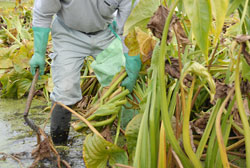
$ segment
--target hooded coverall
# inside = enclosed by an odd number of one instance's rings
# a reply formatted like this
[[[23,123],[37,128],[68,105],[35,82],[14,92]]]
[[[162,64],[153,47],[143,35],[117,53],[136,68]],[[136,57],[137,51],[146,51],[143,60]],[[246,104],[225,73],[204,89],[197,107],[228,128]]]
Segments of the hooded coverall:
[[[35,0],[33,12],[33,27],[49,28],[51,27],[52,40],[54,53],[50,55],[52,62],[51,67],[54,86],[53,91],[50,96],[52,102],[60,102],[66,105],[70,106],[82,99],[82,94],[80,87],[80,71],[82,68],[85,57],[90,56],[95,57],[106,48],[116,38],[108,27],[115,18],[117,23],[117,34],[122,37],[124,24],[130,13],[132,8],[131,6],[132,0]],[[51,122],[51,135],[54,143],[63,143],[67,140],[69,128],[69,122],[71,118],[71,113],[57,105],[52,113]],[[127,49],[124,45],[124,53],[128,52]]]

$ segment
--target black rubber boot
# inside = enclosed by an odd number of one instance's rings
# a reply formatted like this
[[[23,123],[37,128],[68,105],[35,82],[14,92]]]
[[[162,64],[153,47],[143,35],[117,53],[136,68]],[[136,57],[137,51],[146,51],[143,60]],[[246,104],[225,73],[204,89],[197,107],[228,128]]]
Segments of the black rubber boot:
[[[54,145],[67,145],[67,141],[70,128],[71,112],[70,112],[61,106],[56,104],[52,112],[51,120],[51,124],[50,131],[51,135]],[[68,106],[71,107],[73,106]],[[53,105],[52,106],[53,108]]]

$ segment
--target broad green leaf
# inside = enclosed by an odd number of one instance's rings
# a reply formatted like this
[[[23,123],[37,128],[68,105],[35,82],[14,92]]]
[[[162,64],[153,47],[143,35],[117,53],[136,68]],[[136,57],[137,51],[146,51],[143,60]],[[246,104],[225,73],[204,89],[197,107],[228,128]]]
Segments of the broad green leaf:
[[[191,22],[192,31],[195,37],[196,41],[198,45],[202,51],[204,53],[206,62],[208,63],[208,48],[209,42],[208,37],[211,23],[212,19],[211,9],[211,5],[209,0],[184,0],[184,4],[185,10]]]
[[[116,163],[124,164],[127,165],[128,163],[128,157],[125,151],[117,146],[107,141],[101,137],[95,134],[89,134],[86,138],[83,144],[83,157],[85,164],[87,168],[105,168],[107,167],[107,163],[112,166]]]
[[[228,8],[229,0],[213,0],[211,1],[213,14],[215,15],[216,24],[216,28],[215,39],[214,38],[215,43],[214,43],[215,45],[217,41],[221,32],[223,27],[226,14]]]
[[[135,155],[135,151],[137,139],[140,126],[142,117],[142,115],[144,114],[140,113],[136,115],[128,124],[125,131],[125,135],[127,140],[127,146],[129,154],[131,160],[132,162],[132,157],[133,159]]]
[[[32,81],[31,79],[23,78],[24,79],[20,79],[17,83],[17,98],[19,99],[24,96],[25,93],[28,92],[31,85]]]
[[[202,81],[205,80],[206,80],[209,85],[210,89],[209,94],[210,92],[210,99],[211,103],[213,101],[216,90],[216,86],[212,76],[211,75],[206,68],[202,65],[196,62],[192,61],[184,65],[184,67],[183,67],[180,79],[181,84],[183,87],[187,87],[183,84],[183,81],[185,77],[188,73],[191,73],[196,75],[200,77]]]
[[[128,18],[125,24],[124,29],[124,35],[127,35],[131,29],[132,31],[132,29],[137,26],[144,30],[146,29],[146,26],[148,22],[153,15],[153,14],[157,9],[160,4],[160,1],[158,0],[141,0],[135,7]]]

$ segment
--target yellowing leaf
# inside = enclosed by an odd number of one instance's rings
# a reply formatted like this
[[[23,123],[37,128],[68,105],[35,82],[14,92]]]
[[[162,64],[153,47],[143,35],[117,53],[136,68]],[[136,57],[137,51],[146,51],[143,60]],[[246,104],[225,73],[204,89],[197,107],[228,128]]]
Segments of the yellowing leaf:
[[[149,55],[153,50],[156,44],[156,40],[153,39],[152,36],[147,33],[144,32],[139,28],[134,29],[136,30],[136,37],[139,44],[140,49],[140,53],[142,56],[142,60],[143,62],[147,61],[150,57],[148,57],[152,55]]]
[[[130,31],[128,35],[127,35],[125,39],[125,43],[129,50],[129,53],[127,53],[131,56],[135,56],[139,54],[140,52],[139,45],[136,37],[136,33],[135,30],[131,30],[133,31]]]
[[[128,35],[125,40],[125,43],[129,50],[129,55],[131,56],[135,56],[139,54],[140,54],[142,62],[144,63],[150,59],[152,54],[152,52],[156,44],[156,41],[150,34],[143,31],[138,27],[137,27],[131,31]]]

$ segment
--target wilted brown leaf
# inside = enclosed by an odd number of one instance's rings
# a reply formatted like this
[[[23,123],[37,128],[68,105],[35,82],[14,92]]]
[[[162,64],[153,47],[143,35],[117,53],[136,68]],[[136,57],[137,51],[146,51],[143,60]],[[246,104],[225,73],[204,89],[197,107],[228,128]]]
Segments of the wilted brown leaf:
[[[163,32],[165,24],[166,19],[169,13],[169,12],[168,8],[167,8],[162,5],[161,5],[151,18],[151,19],[147,26],[157,38],[161,39],[162,37]],[[180,41],[181,45],[184,47],[188,44],[190,44],[190,42],[187,37],[185,32],[182,27],[178,19],[175,15],[173,15],[169,28],[168,36],[167,39],[167,43],[170,43],[173,35],[171,31],[173,28],[176,34],[176,35]]]
[[[166,19],[168,15],[169,11],[167,8],[162,5],[160,5],[156,12],[154,14],[151,18],[149,23],[147,24],[147,28],[149,28],[156,37],[160,39],[162,38],[162,36],[165,24]],[[172,26],[171,26],[173,22],[175,22],[177,18],[173,14],[173,16],[172,20],[170,24],[170,28],[168,33],[167,42],[168,44],[172,39],[172,35],[171,30],[170,32]]]

